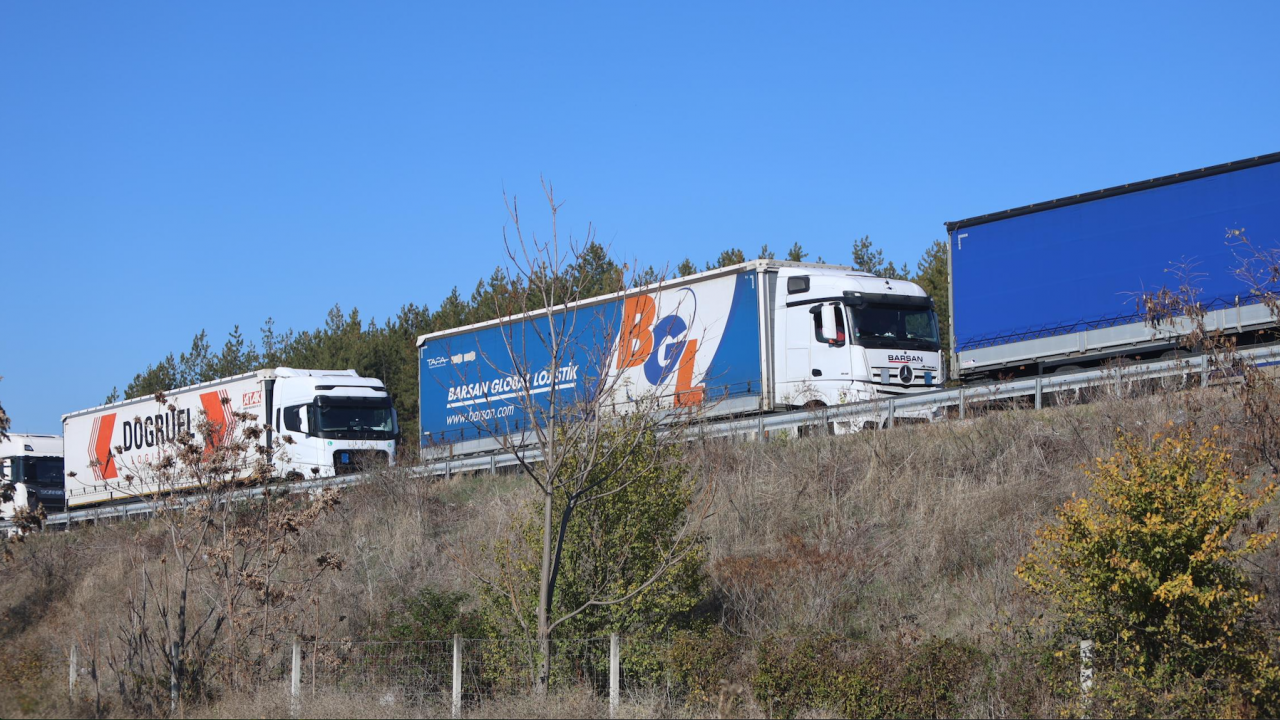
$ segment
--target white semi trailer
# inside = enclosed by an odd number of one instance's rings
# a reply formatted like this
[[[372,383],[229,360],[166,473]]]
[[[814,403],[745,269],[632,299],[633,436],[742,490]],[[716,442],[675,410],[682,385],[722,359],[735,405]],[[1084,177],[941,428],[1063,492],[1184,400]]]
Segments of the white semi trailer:
[[[62,437],[51,435],[9,434],[7,439],[0,440],[0,482],[14,484],[14,497],[11,502],[0,504],[0,519],[10,519],[15,509],[22,507],[34,510],[41,505],[48,512],[62,511],[65,506],[63,482],[64,473]]]
[[[355,371],[304,370],[282,367],[253,372],[166,392],[162,404],[152,395],[63,415],[67,506],[72,508],[118,501],[176,490],[196,483],[156,482],[145,469],[163,457],[178,436],[187,431],[198,437],[201,417],[209,418],[212,437],[199,438],[208,446],[239,431],[237,414],[248,413],[264,431],[258,442],[282,451],[275,454],[277,472],[282,477],[296,471],[307,477],[329,477],[356,471],[372,463],[394,463],[397,421],[390,396],[380,380],[358,376]],[[285,448],[278,448],[283,436],[293,440]]]
[[[494,448],[499,438],[528,428],[526,393],[544,403],[553,388],[562,394],[593,392],[593,378],[613,378],[614,404],[624,408],[632,396],[655,396],[666,406],[699,406],[705,418],[883,399],[941,388],[944,374],[933,302],[921,287],[909,281],[881,278],[841,266],[768,260],[757,260],[561,306],[551,314],[565,341],[559,368],[550,368],[549,350],[537,338],[549,337],[547,313],[540,311],[429,334],[419,337],[421,444],[424,453],[448,444],[456,454],[479,452]],[[547,369],[523,376],[526,368]]]

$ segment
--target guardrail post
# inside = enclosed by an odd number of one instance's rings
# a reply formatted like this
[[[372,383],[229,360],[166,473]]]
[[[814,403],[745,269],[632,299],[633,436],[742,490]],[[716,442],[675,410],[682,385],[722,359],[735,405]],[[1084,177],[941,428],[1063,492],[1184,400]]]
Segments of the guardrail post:
[[[1042,377],[1037,376],[1035,380],[1035,409],[1038,410],[1042,409]]]
[[[456,633],[453,638],[453,655],[451,692],[452,696],[451,714],[453,718],[460,718],[462,711],[462,669],[461,636]]]
[[[1209,359],[1207,354],[1200,355],[1201,375],[1201,381],[1202,387],[1207,386],[1209,377]]]
[[[609,699],[610,717],[615,717],[620,704],[620,652],[619,637],[617,633],[611,633],[610,638],[609,681]]]
[[[965,408],[965,392],[964,388],[959,388],[958,399],[959,419],[964,420],[966,415]]]
[[[891,397],[888,402],[888,407],[887,428],[894,428],[895,414],[895,400]]]

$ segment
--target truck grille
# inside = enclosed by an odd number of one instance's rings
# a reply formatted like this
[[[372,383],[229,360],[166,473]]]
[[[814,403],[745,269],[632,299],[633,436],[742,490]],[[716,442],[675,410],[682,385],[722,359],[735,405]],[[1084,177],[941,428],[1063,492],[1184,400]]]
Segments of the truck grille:
[[[877,384],[883,386],[885,390],[899,390],[903,391],[930,388],[942,388],[942,380],[936,371],[930,371],[910,369],[909,382],[903,382],[902,373],[905,366],[872,368],[872,380]]]
[[[33,510],[38,505],[45,507],[46,512],[63,512],[66,508],[65,495],[62,488],[39,487],[39,488],[28,488],[28,503]]]
[[[338,450],[333,453],[333,462],[336,475],[343,475],[380,467],[388,466],[389,457],[387,452],[379,450]]]

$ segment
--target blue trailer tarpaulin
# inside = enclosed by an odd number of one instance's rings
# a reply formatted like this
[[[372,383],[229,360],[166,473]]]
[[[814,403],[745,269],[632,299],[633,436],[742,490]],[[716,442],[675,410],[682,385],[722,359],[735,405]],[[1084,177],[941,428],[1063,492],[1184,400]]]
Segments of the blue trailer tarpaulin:
[[[1280,247],[1280,157],[1278,153],[1267,161],[1232,169],[1217,168],[1186,174],[1187,180],[1172,177],[948,224],[951,248],[954,335],[958,351],[1141,321],[1140,295],[1178,285],[1175,267],[1188,268],[1204,302],[1212,308],[1250,302],[1247,286],[1234,274],[1240,265],[1238,240],[1230,232],[1243,231],[1256,246]]]

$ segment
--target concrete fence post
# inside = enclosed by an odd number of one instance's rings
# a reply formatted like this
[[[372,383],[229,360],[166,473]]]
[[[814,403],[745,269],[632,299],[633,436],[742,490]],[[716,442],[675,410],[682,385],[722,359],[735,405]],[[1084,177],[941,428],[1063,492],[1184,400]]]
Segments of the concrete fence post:
[[[295,719],[300,715],[301,709],[301,638],[295,635],[293,640],[292,651],[290,702],[291,714]]]
[[[453,655],[451,691],[452,696],[451,711],[451,717],[460,719],[462,712],[462,663],[461,640],[460,635],[455,634],[453,638]]]
[[[69,694],[74,696],[75,687],[78,671],[77,662],[78,664],[78,650],[77,645],[74,641],[70,646],[69,657]]]
[[[1079,645],[1080,649],[1080,685],[1082,694],[1087,701],[1089,697],[1093,686],[1093,668],[1094,644],[1092,640],[1081,640]]]
[[[620,702],[620,648],[619,637],[617,633],[612,633],[610,637],[609,680],[609,705],[611,718],[616,716]]]

